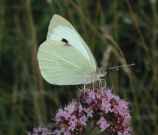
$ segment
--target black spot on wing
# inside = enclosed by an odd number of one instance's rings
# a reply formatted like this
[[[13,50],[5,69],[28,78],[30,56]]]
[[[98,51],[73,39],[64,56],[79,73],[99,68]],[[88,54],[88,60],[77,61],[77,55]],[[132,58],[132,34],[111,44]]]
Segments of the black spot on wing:
[[[66,46],[70,46],[70,45],[67,39],[63,38],[60,40],[65,43],[63,44]]]
[[[68,44],[68,40],[64,38],[63,37],[61,41],[67,44]]]

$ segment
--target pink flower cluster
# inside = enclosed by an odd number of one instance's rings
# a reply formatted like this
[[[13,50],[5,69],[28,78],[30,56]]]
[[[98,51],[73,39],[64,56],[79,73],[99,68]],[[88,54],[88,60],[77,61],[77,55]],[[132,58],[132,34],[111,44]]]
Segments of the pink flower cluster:
[[[33,128],[33,131],[28,133],[28,135],[51,135],[52,133],[53,132],[49,129],[44,127],[40,127],[36,128]]]
[[[89,89],[85,91],[82,91],[78,100],[71,103],[63,109],[59,109],[59,110],[56,115],[55,120],[56,127],[54,131],[53,132],[54,135],[74,135],[78,134],[82,135],[88,127],[89,123],[93,123],[93,127],[92,130],[97,127],[100,131],[102,133],[112,134],[119,135],[131,135],[131,131],[130,124],[131,117],[129,113],[128,107],[128,103],[117,96],[113,95],[110,90],[104,89],[106,88],[103,88],[99,89],[94,89],[96,90]]]
[[[57,113],[55,118],[56,122],[57,129],[54,132],[55,135],[63,135],[61,134],[67,135],[71,135],[77,132],[81,133],[86,125],[87,119],[89,117],[87,117],[84,109],[80,103],[75,101],[71,103],[68,106],[63,109],[59,109],[59,111]]]
[[[51,126],[51,130],[47,128],[34,128],[32,132],[31,133],[30,131],[28,135],[79,135],[88,134],[90,133],[86,131],[90,128],[88,131],[93,131],[93,135],[94,134],[96,129],[99,130],[100,134],[121,135],[131,135],[132,130],[131,129],[130,124],[131,118],[128,107],[128,103],[112,93],[111,90],[108,90],[104,88],[99,88],[101,89],[87,89],[81,92],[79,98],[75,101],[72,102],[67,106],[62,109],[59,109],[55,117],[55,127]]]

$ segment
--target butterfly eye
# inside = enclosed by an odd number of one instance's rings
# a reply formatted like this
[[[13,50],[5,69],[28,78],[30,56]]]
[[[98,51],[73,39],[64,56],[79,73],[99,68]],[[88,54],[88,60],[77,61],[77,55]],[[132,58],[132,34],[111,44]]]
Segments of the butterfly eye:
[[[68,40],[67,40],[64,38],[63,37],[61,41],[67,44],[68,44]]]

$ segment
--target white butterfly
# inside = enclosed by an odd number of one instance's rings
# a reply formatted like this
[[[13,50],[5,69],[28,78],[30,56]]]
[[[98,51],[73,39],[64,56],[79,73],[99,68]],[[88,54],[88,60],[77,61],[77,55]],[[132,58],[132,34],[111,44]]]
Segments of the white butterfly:
[[[91,83],[95,81],[99,80],[102,75],[103,74],[97,74],[96,70],[97,70],[95,59],[87,45],[76,30],[74,28],[67,20],[62,17],[58,15],[54,15],[50,23],[48,30],[47,39],[40,46],[38,52],[38,60],[41,73],[45,80],[52,84],[61,85],[67,85],[86,84]]]

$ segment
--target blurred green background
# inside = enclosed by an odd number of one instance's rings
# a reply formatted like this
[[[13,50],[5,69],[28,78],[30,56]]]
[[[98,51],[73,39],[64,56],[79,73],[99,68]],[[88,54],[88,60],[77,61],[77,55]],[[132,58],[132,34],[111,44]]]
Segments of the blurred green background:
[[[105,69],[110,67],[128,63],[135,63],[135,66],[130,68],[122,68],[118,71],[109,71],[106,76],[107,86],[111,88],[120,96],[130,102],[130,106],[132,118],[133,135],[158,135],[158,1],[156,0],[99,0],[14,0],[0,0],[0,135],[25,135],[28,130],[39,125],[43,125],[51,121],[58,108],[67,103],[77,96],[77,91],[80,86],[57,86],[51,85],[44,81],[40,76],[36,57],[36,51],[38,47],[46,38],[49,22],[53,14],[60,14],[69,20],[81,34],[91,49],[99,65]]]

